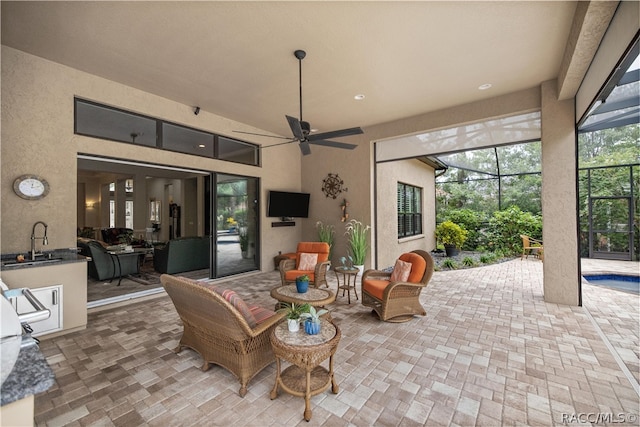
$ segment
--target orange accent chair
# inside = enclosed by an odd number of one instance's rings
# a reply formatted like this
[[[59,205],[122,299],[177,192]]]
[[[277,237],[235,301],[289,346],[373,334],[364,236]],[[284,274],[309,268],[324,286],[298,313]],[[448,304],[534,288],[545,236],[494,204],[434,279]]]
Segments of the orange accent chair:
[[[521,260],[530,255],[534,255],[542,261],[544,260],[544,256],[543,245],[542,241],[534,239],[526,235],[520,235],[522,241],[523,247],[522,251]]]
[[[392,272],[387,272],[371,269],[365,271],[362,277],[361,286],[362,304],[372,308],[381,320],[394,323],[405,322],[412,319],[415,314],[425,316],[426,312],[420,302],[419,297],[422,290],[429,282],[434,272],[434,263],[432,258],[427,252],[420,250],[415,250],[409,253],[402,254],[399,259],[405,262],[411,263],[411,269],[407,281],[391,281]]]
[[[294,283],[297,277],[303,275],[309,275],[310,283],[317,288],[323,285],[328,287],[326,279],[326,273],[330,265],[329,256],[330,246],[325,242],[300,242],[297,247],[295,259],[285,259],[280,261],[279,268],[282,284],[283,286]],[[302,254],[317,254],[317,262],[313,268],[309,269],[301,269],[301,262]]]

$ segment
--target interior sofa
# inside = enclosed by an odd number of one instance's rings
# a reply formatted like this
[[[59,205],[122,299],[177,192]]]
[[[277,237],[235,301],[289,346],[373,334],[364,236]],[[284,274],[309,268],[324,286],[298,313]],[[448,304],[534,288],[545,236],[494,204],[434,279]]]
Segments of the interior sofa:
[[[164,245],[155,246],[153,260],[154,269],[160,273],[172,274],[208,268],[210,260],[210,239],[208,235],[201,237],[186,237],[170,240]]]
[[[80,254],[92,258],[88,263],[88,275],[95,280],[107,280],[132,274],[137,274],[139,271],[139,254],[135,253],[119,255],[119,262],[114,259],[113,256],[108,253],[106,248],[103,243],[97,240],[85,238],[77,238],[77,244]]]

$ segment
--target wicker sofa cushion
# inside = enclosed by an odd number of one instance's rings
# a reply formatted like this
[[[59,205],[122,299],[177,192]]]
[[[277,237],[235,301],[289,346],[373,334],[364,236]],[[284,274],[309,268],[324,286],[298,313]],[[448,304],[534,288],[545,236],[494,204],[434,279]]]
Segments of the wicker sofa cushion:
[[[256,321],[258,325],[259,324],[276,314],[274,311],[260,307],[260,306],[255,305],[250,307],[250,310]]]
[[[203,286],[207,288],[212,290],[220,295],[234,307],[239,311],[251,329],[255,328],[258,322],[254,314],[250,308],[235,291],[227,289],[222,289],[212,284],[209,284],[204,282],[200,282]]]

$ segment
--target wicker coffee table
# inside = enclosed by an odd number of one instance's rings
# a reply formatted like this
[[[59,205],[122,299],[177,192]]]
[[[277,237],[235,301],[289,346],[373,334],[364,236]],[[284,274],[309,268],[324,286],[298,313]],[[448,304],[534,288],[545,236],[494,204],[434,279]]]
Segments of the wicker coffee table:
[[[270,292],[271,296],[280,302],[276,306],[277,309],[282,302],[287,303],[303,304],[307,303],[312,306],[317,307],[323,307],[335,301],[336,295],[329,290],[310,287],[306,293],[298,293],[295,284],[291,285],[286,285],[273,288]]]
[[[332,393],[338,394],[338,386],[335,381],[333,369],[333,358],[341,337],[341,332],[338,326],[329,320],[322,319],[321,332],[316,335],[307,335],[302,328],[296,332],[289,332],[286,321],[281,323],[273,329],[270,339],[276,360],[277,370],[275,384],[270,396],[273,401],[278,395],[278,388],[292,395],[305,398],[304,420],[309,421],[312,415],[310,405],[310,397],[326,391],[331,386]],[[281,372],[281,359],[292,364]],[[328,358],[329,370],[319,365]]]

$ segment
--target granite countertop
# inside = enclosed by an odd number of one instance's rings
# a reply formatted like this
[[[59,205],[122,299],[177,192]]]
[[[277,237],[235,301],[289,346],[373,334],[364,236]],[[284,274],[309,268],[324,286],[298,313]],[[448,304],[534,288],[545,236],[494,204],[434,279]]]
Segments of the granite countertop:
[[[30,260],[28,252],[22,253],[12,253],[0,255],[0,261],[3,270],[12,270],[29,268],[47,266],[87,261],[87,257],[78,254],[78,248],[64,248],[62,249],[56,249],[49,251],[45,251],[40,255],[37,258],[35,262]],[[17,255],[24,255],[25,259],[24,262],[16,262]]]
[[[0,405],[5,405],[32,395],[46,391],[54,384],[55,380],[54,374],[47,362],[44,356],[37,345],[33,344],[21,348],[20,352],[13,369],[3,383],[0,391],[1,397]]]

